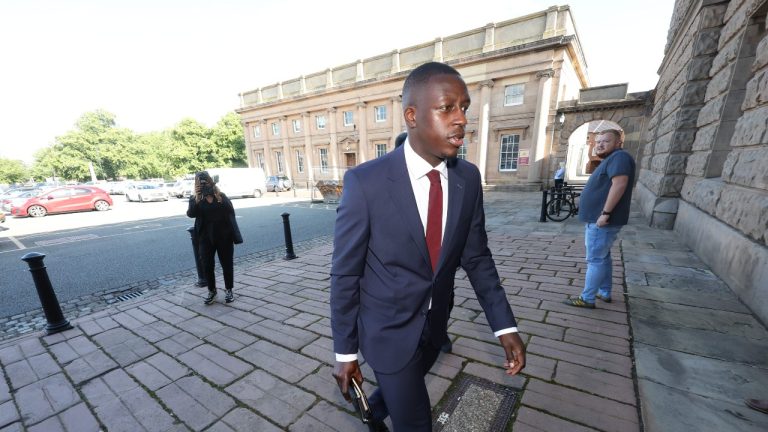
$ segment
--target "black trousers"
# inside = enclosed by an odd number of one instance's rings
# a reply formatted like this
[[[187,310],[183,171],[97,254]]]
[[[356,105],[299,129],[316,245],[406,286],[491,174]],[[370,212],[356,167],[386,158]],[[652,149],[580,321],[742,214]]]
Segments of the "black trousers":
[[[385,374],[374,371],[379,386],[372,394],[369,399],[372,408],[374,420],[382,420],[390,416],[395,432],[432,431],[431,407],[428,393],[424,377],[435,363],[439,353],[439,348],[432,346],[428,320],[420,338],[419,345],[413,357],[403,369],[395,373]]]
[[[222,268],[225,286],[226,289],[232,289],[234,285],[233,278],[233,265],[234,245],[231,238],[215,238],[213,242],[206,236],[199,237],[199,253],[203,266],[209,292],[216,290],[215,274],[215,262],[214,255],[218,255],[219,262]]]

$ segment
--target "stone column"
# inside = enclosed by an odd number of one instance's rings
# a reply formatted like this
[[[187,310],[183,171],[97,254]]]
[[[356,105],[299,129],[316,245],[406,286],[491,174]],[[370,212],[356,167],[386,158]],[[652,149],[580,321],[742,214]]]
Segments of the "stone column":
[[[402,131],[403,114],[402,111],[402,103],[401,96],[391,97],[392,105],[392,134],[391,139],[392,149],[394,149],[394,144],[397,137]]]
[[[443,62],[443,39],[441,38],[436,38],[434,44],[434,50],[433,61],[438,62]]]
[[[485,40],[482,52],[487,52],[495,50],[495,23],[490,23],[485,26]]]
[[[539,83],[537,97],[537,103],[533,125],[529,161],[528,182],[533,183],[537,183],[541,182],[541,166],[545,157],[547,133],[546,128],[549,118],[549,113],[551,94],[551,79],[554,75],[554,70],[548,69],[535,74],[539,79]]]
[[[340,180],[339,169],[339,158],[338,147],[336,109],[337,108],[333,107],[328,109],[328,121],[330,129],[329,150],[331,161],[333,180]]]
[[[294,178],[290,168],[290,147],[288,134],[287,117],[283,116],[281,119],[281,126],[284,133],[282,135],[282,147],[283,159],[285,174],[292,179]]]
[[[255,167],[255,163],[253,153],[254,144],[255,139],[253,136],[253,130],[252,132],[253,124],[251,123],[241,122],[244,132],[245,139],[246,149],[247,162],[249,167]]]
[[[361,102],[357,104],[358,112],[358,122],[359,124],[357,129],[359,134],[358,153],[359,159],[358,164],[365,162],[367,159],[367,148],[368,144],[367,131],[367,111],[365,102]]]
[[[489,124],[490,109],[491,89],[494,84],[494,80],[487,80],[479,83],[480,87],[479,113],[478,136],[477,164],[480,172],[482,184],[486,185],[487,158],[490,132],[490,122]]]
[[[546,21],[545,30],[542,36],[544,39],[552,37],[556,35],[557,30],[558,6],[553,6],[547,9]]]
[[[399,49],[397,49],[392,52],[392,64],[390,73],[393,74],[400,72],[400,53]]]
[[[314,170],[312,169],[313,165],[313,151],[310,134],[305,132],[304,136],[305,152],[305,162],[308,169],[308,179],[310,186],[314,185]],[[309,118],[310,116],[308,112],[301,113],[302,119],[302,127],[305,131],[309,131]]]
[[[265,166],[264,168],[266,176],[272,175],[272,170],[270,152],[271,154],[270,145],[270,137],[272,133],[270,121],[266,120],[262,120],[262,128],[264,136],[263,149],[263,158]]]

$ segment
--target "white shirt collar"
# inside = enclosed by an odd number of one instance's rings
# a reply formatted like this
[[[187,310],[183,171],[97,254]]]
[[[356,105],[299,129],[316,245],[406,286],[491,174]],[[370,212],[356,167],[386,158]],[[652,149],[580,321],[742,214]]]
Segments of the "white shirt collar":
[[[444,160],[439,163],[436,167],[432,167],[430,163],[417,154],[412,148],[408,138],[403,142],[406,165],[411,180],[417,180],[423,177],[433,169],[439,171],[442,177],[447,178],[447,166]]]

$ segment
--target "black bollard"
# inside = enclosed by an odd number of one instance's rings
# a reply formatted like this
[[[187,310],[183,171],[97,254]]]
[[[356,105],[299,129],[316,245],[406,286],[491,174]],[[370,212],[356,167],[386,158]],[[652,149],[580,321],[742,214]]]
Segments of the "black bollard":
[[[26,262],[29,266],[42,307],[47,320],[46,333],[50,335],[73,328],[69,321],[64,317],[46,270],[44,263],[45,254],[35,252],[31,252],[24,255],[21,259]]]
[[[291,260],[297,258],[294,252],[292,240],[291,230],[289,216],[291,215],[288,213],[283,213],[282,215],[284,227],[284,231],[286,250],[285,260]]]
[[[539,222],[547,222],[546,217],[546,210],[547,198],[548,190],[543,190],[541,209]]]
[[[203,287],[207,286],[207,282],[204,274],[204,270],[200,255],[199,254],[199,243],[195,231],[194,226],[187,228],[190,235],[192,243],[194,257],[198,278],[198,280],[195,285],[199,287]]]

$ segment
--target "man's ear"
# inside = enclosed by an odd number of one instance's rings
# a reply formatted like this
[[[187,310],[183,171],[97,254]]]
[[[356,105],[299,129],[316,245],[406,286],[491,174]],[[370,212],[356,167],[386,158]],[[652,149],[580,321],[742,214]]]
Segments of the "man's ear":
[[[404,118],[406,123],[409,128],[415,128],[416,126],[416,122],[415,118],[416,114],[416,108],[412,106],[407,106],[404,112]]]

